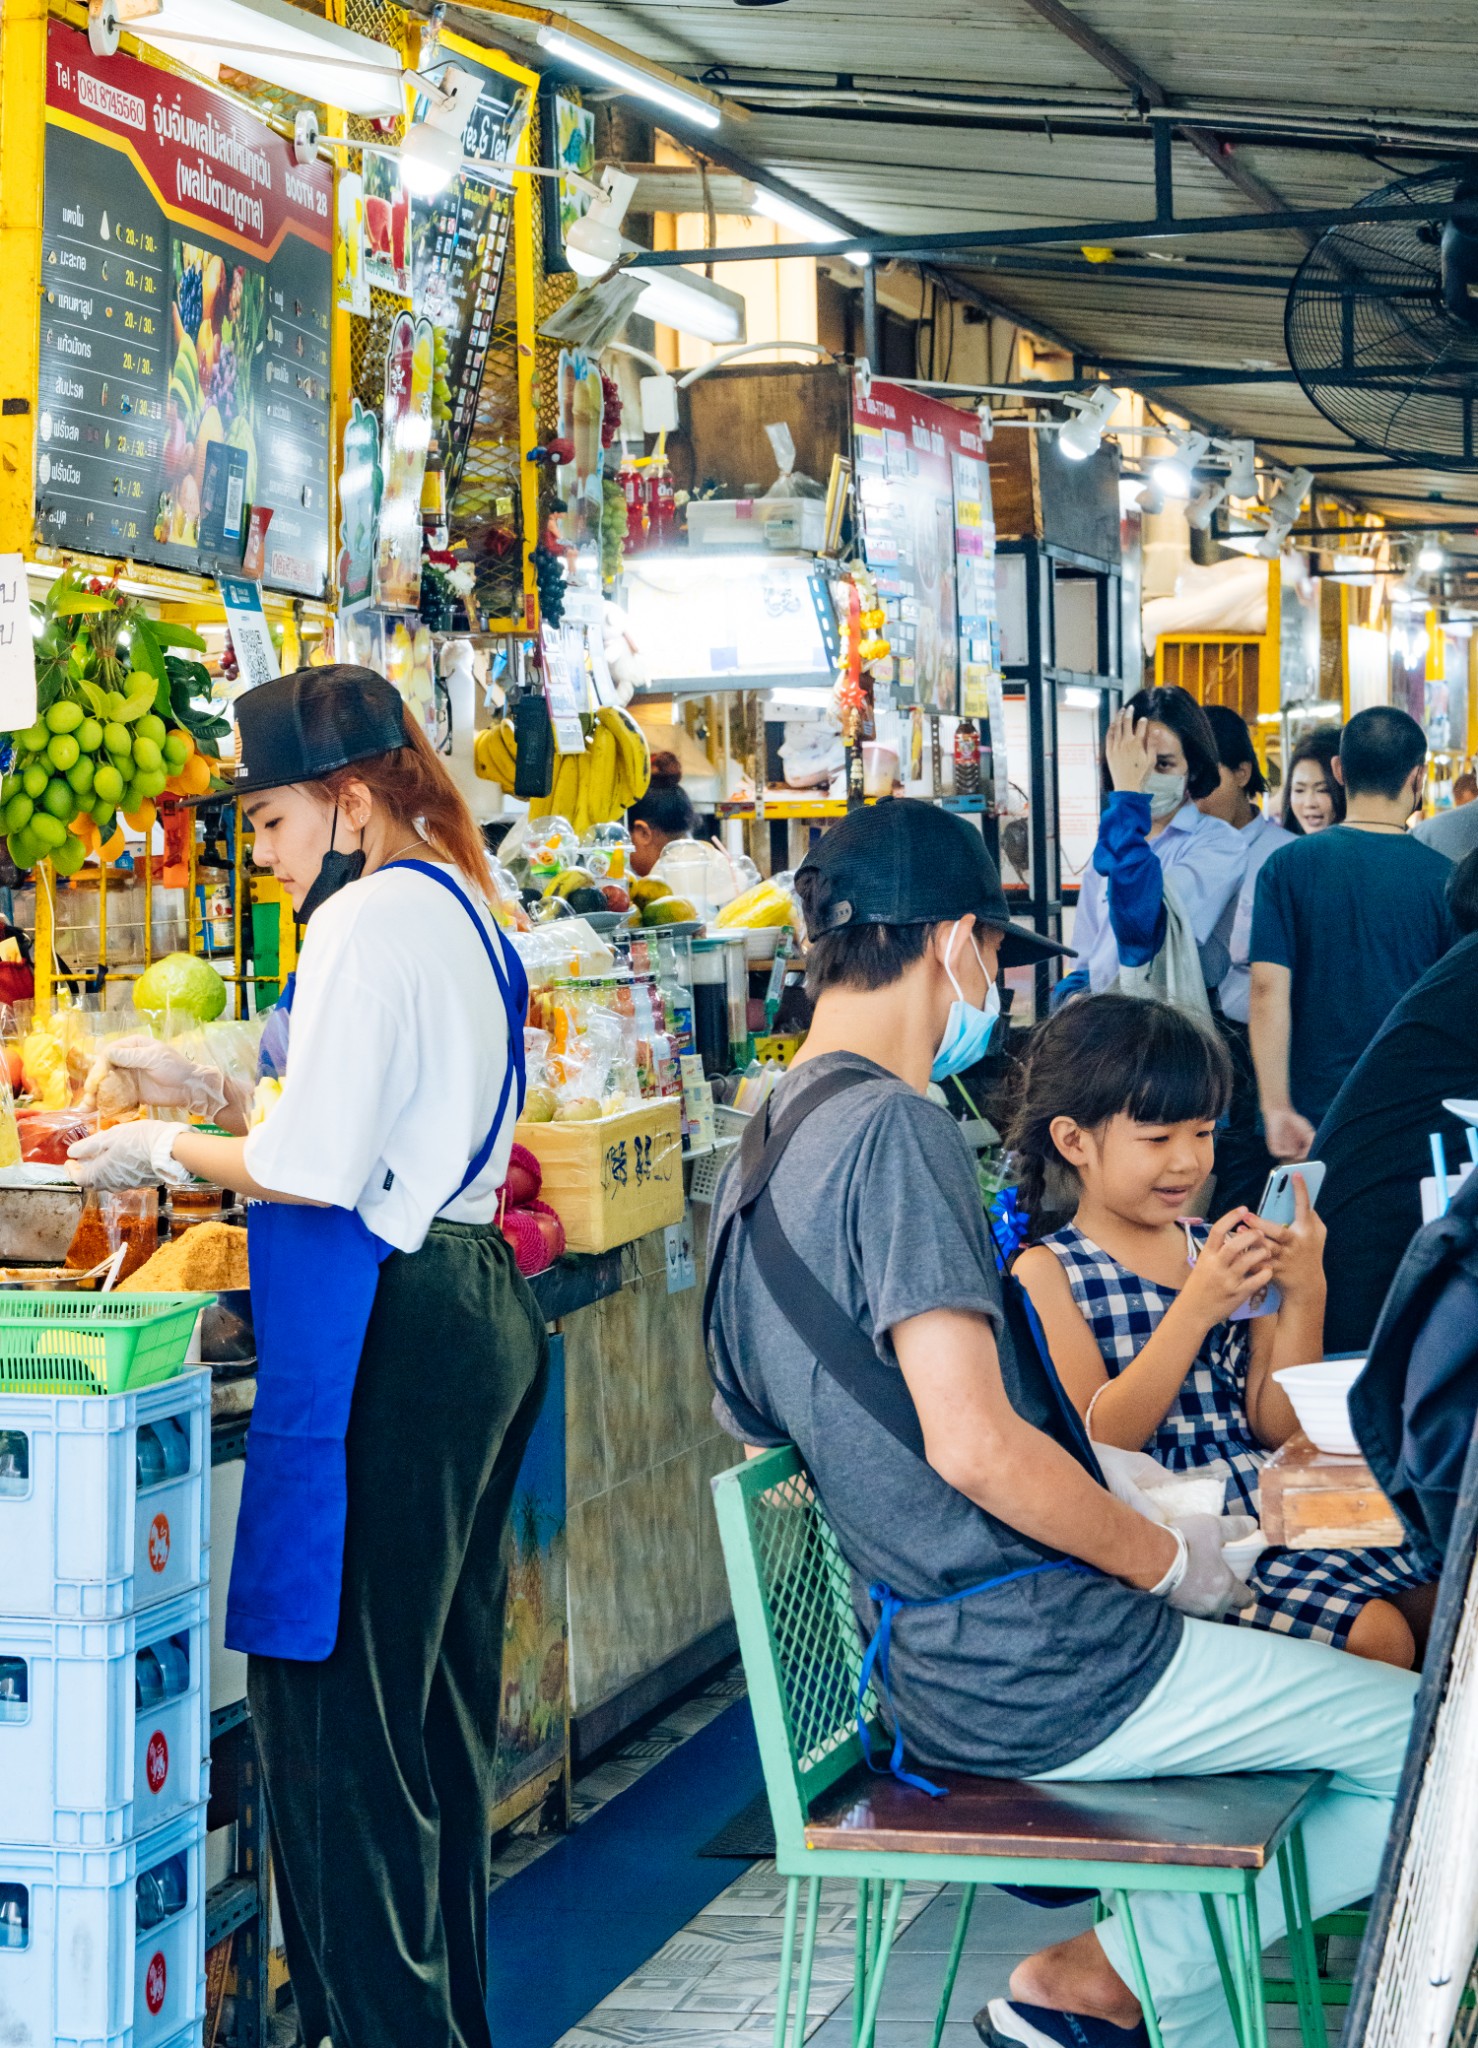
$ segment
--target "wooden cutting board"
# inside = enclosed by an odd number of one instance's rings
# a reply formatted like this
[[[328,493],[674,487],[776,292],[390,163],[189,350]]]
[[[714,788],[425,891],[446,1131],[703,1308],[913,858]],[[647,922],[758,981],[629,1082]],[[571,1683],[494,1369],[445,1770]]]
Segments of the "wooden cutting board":
[[[1262,1470],[1260,1482],[1260,1523],[1269,1544],[1297,1548],[1361,1549],[1402,1547],[1405,1539],[1403,1526],[1362,1457],[1337,1455],[1318,1450],[1300,1431],[1272,1455]]]

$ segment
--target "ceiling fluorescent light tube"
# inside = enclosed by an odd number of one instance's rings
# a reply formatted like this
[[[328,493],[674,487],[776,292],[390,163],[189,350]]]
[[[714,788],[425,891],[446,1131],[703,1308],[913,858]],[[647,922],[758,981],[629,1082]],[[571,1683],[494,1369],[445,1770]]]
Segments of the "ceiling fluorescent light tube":
[[[831,242],[843,240],[845,231],[811,213],[797,203],[773,192],[760,184],[754,187],[754,208],[762,215],[789,229],[805,240]]]
[[[151,11],[123,19],[121,10],[111,9],[113,18],[141,41],[160,47],[166,56],[210,70],[212,59],[221,60],[261,80],[316,99],[341,110],[370,117],[402,116],[405,108],[404,67],[398,51],[358,33],[319,19],[285,0],[164,0]],[[191,43],[198,43],[200,55],[192,58]]]
[[[649,272],[633,264],[625,274],[643,281],[645,288],[634,309],[640,316],[714,344],[742,342],[745,338],[745,302],[741,296],[700,276],[677,267]]]
[[[716,130],[720,125],[720,113],[711,104],[686,93],[634,65],[628,65],[603,50],[579,41],[550,26],[540,27],[536,41],[552,56],[582,69],[705,129]]]

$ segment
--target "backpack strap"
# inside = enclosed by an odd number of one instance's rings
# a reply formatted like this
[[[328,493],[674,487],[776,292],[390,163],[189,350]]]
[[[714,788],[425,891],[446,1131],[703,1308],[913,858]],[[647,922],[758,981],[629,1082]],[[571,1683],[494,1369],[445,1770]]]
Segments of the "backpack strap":
[[[925,1447],[917,1413],[901,1372],[884,1365],[871,1342],[812,1272],[785,1234],[774,1205],[769,1183],[796,1132],[812,1115],[850,1089],[876,1078],[852,1068],[829,1074],[808,1091],[803,1107],[784,1111],[771,1127],[770,1104],[755,1114],[740,1144],[740,1195],[711,1252],[703,1313],[704,1331],[712,1377],[741,1427],[761,1437],[776,1434],[776,1425],[755,1408],[722,1365],[710,1338],[717,1284],[736,1224],[743,1219],[759,1277],[783,1317],[826,1373],[908,1451],[923,1461]]]

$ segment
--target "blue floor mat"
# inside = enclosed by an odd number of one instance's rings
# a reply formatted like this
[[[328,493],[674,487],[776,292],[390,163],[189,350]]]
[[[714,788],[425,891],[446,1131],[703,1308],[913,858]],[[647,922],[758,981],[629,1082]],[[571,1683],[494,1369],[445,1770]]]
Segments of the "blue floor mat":
[[[747,1868],[749,1859],[704,1857],[699,1853],[731,1815],[763,1788],[749,1704],[741,1698],[493,1895],[489,1910],[489,2015],[496,2048],[548,2048]]]

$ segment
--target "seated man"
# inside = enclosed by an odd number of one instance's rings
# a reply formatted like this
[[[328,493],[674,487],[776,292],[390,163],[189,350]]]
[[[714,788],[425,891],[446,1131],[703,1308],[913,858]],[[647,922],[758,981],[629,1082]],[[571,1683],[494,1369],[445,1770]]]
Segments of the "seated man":
[[[1009,1777],[1085,1780],[1252,1770],[1330,1769],[1336,1774],[1305,1827],[1315,1912],[1365,1897],[1375,1880],[1407,1737],[1415,1677],[1310,1643],[1216,1624],[1244,1596],[1221,1557],[1219,1524],[1206,1518],[1177,1534],[1139,1517],[1102,1488],[1041,1359],[1017,1355],[1010,1341],[971,1154],[949,1114],[926,1099],[927,1084],[977,1060],[998,1010],[996,968],[1059,948],[1015,926],[979,831],[946,811],[900,799],[851,815],[820,841],[797,875],[811,939],[807,978],[817,1001],[812,1032],[771,1104],[769,1132],[790,1137],[762,1195],[737,1216],[742,1163],[727,1168],[711,1220],[710,1324],[719,1421],[753,1448],[793,1443],[806,1463],[856,1577],[865,1626],[877,1627],[877,1608],[860,1590],[878,1580],[910,1603],[893,1620],[890,1696],[910,1753],[920,1764]],[[1026,1960],[976,2023],[989,2048],[1145,2042],[1122,1926],[1115,1919]],[[1168,2048],[1231,2048],[1235,2038],[1199,1899],[1156,1893],[1138,1899],[1134,1919]],[[828,1295],[841,1359],[821,1359],[791,1318],[816,1332],[820,1289]],[[1284,1929],[1278,1880],[1258,1896],[1265,1940]]]

